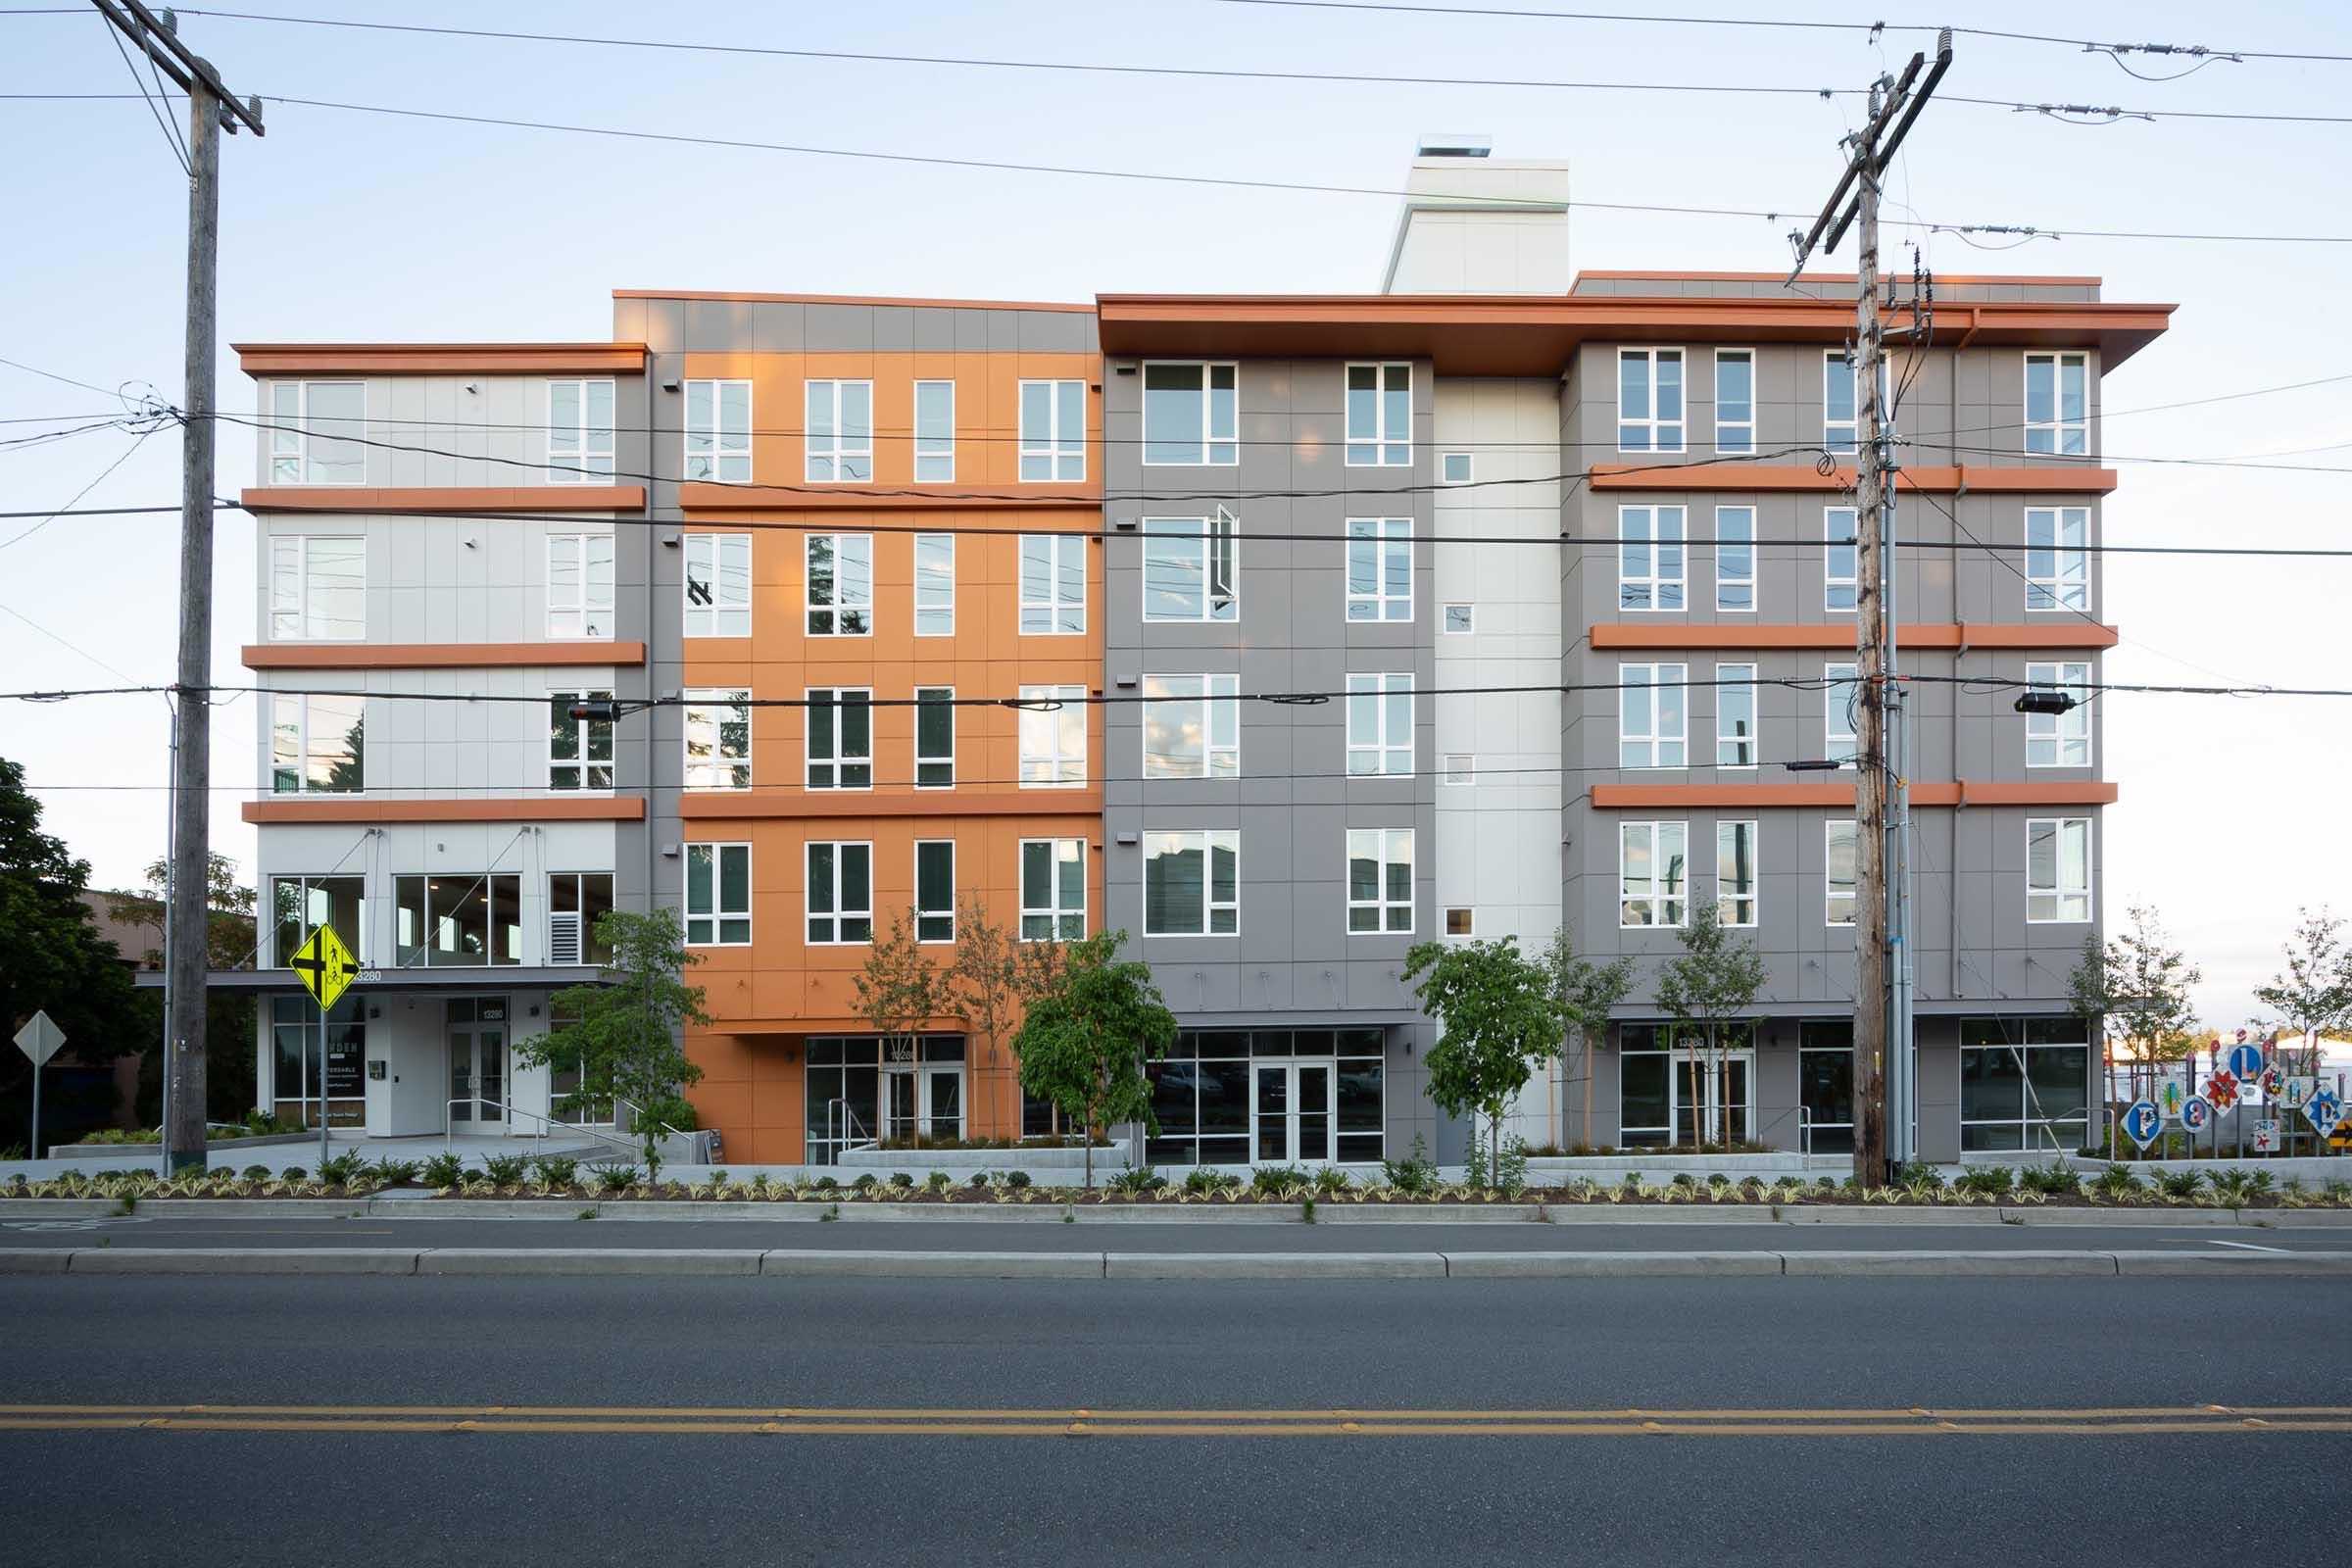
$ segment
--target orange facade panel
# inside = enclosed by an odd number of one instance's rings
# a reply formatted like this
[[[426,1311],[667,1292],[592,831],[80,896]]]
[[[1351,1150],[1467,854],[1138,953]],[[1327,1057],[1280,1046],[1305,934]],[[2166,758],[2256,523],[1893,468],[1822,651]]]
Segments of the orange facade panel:
[[[517,798],[394,800],[371,798],[275,797],[243,803],[241,819],[254,823],[368,823],[582,821],[631,821],[644,819],[646,810],[643,797],[553,795]]]
[[[1851,623],[1755,624],[1709,622],[1696,624],[1600,623],[1588,627],[1589,645],[1595,650],[1854,650],[1857,636]],[[2115,647],[2121,638],[2116,627],[2089,623],[2072,616],[2047,623],[1960,623],[1909,624],[1899,627],[1899,646],[1905,649],[2102,649]]]
[[[311,512],[411,514],[480,512],[587,513],[644,510],[645,492],[643,485],[559,484],[536,486],[443,486],[427,487],[274,486],[244,489],[239,496],[241,509],[254,514]]]
[[[412,669],[455,667],[631,666],[644,664],[647,649],[642,641],[563,641],[509,643],[393,644],[269,644],[244,646],[240,662],[253,669]]]

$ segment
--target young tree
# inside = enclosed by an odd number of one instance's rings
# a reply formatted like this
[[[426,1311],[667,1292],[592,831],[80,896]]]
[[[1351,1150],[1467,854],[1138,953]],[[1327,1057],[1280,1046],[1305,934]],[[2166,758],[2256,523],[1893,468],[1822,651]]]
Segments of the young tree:
[[[1566,1018],[1544,969],[1519,953],[1514,936],[1494,941],[1423,942],[1409,950],[1402,974],[1422,1001],[1424,1012],[1441,1023],[1441,1039],[1424,1056],[1431,1098],[1450,1114],[1472,1113],[1474,1142],[1478,1114],[1488,1119],[1489,1186],[1499,1185],[1499,1123],[1513,1098],[1529,1083],[1537,1064],[1560,1053]]]
[[[2352,949],[2344,944],[2344,922],[2325,908],[2315,915],[2305,908],[2284,953],[2287,967],[2268,984],[2254,989],[2255,998],[2277,1013],[2284,1031],[2303,1037],[2309,1043],[2310,1060],[2305,1070],[2317,1072],[2323,1037],[2352,1035]]]
[[[857,1008],[882,1039],[884,1060],[915,1060],[919,1053],[919,1034],[931,1019],[946,1011],[954,1000],[945,976],[921,951],[916,937],[912,910],[895,913],[888,932],[873,943],[862,970],[855,978]],[[888,1101],[878,1108],[878,1137],[892,1137]],[[904,1048],[903,1055],[894,1055],[890,1048],[896,1043]]]
[[[958,905],[956,955],[947,974],[952,1010],[960,1011],[971,1034],[987,1042],[992,1063],[998,1051],[1007,1047],[1018,1017],[1029,1000],[1052,987],[1062,966],[1063,945],[1053,939],[1023,940],[1012,927],[994,923],[982,899],[969,895]],[[992,1071],[981,1079],[990,1098],[987,1114],[990,1125],[997,1124],[993,1099],[996,1077]]]
[[[2143,1054],[2152,1079],[2157,1063],[2182,1058],[2192,1047],[2197,1026],[2189,993],[2203,976],[2169,940],[2151,907],[2134,906],[2130,911],[2131,929],[2101,946],[2094,937],[2085,939],[2082,957],[2069,979],[2072,1004],[2084,1017],[2097,1020],[2110,1049],[2119,1042]],[[2102,1065],[2102,1099],[2107,1093]]]
[[[1015,1042],[1021,1086],[1030,1095],[1054,1102],[1085,1136],[1085,1184],[1091,1190],[1093,1138],[1096,1128],[1137,1119],[1156,1131],[1143,1061],[1159,1056],[1174,1040],[1178,1027],[1143,962],[1116,958],[1127,933],[1105,932],[1066,947],[1054,983],[1029,1000]]]
[[[254,1045],[257,1004],[252,993],[215,988],[207,998],[207,1117],[215,1121],[236,1121],[258,1105]],[[208,968],[219,970],[253,968],[257,953],[257,894],[243,883],[235,860],[215,851],[207,857]],[[142,952],[123,956],[150,969],[162,967],[169,864],[159,858],[144,869],[142,890],[105,894],[108,914],[120,924],[146,928],[153,936]],[[141,1033],[137,1114],[143,1125],[161,1119],[163,1032],[159,993],[147,992],[139,1000],[154,1003],[154,1025]]]
[[[1577,955],[1566,925],[1558,926],[1538,960],[1548,980],[1550,994],[1566,1027],[1574,1033],[1584,1072],[1584,1129],[1581,1143],[1591,1145],[1592,1052],[1596,1043],[1605,1040],[1614,1006],[1631,993],[1634,973],[1633,959],[1622,956],[1606,964],[1597,964]]]
[[[1687,1042],[1694,1039],[1690,1029],[1695,1024],[1703,1038],[1715,1083],[1721,1085],[1726,1031],[1754,1001],[1767,976],[1766,966],[1749,940],[1729,935],[1714,905],[1698,904],[1678,936],[1685,953],[1663,965],[1657,978],[1656,1004],[1676,1019]],[[1710,1103],[1698,1091],[1696,1060],[1692,1060],[1693,1137],[1701,1144],[1732,1141],[1722,1118],[1720,1088]],[[1695,1113],[1700,1104],[1708,1104],[1708,1113],[1702,1126]]]
[[[680,1033],[685,1024],[708,1025],[703,989],[683,983],[684,967],[701,959],[685,948],[680,918],[674,909],[663,907],[645,912],[611,910],[599,917],[595,936],[613,955],[602,971],[604,982],[569,987],[551,997],[550,1014],[565,1020],[546,1034],[516,1045],[515,1059],[524,1065],[579,1064],[579,1089],[562,1103],[567,1111],[580,1102],[625,1099],[641,1108],[637,1126],[650,1178],[659,1172],[661,1123],[692,1126],[692,1110],[680,1091],[705,1076],[682,1049]]]

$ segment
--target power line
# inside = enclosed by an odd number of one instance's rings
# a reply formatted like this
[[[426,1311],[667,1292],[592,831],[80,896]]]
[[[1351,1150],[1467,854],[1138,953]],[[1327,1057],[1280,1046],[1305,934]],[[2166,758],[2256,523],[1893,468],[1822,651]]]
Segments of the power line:
[[[121,388],[111,389],[102,387],[0,356],[0,365],[36,376],[109,397],[119,396]]]
[[[37,533],[60,515],[67,514],[75,503],[87,495],[124,464],[154,431],[154,426],[137,432],[130,444],[94,477],[80,488],[64,506],[54,511],[0,544],[1,552]]]

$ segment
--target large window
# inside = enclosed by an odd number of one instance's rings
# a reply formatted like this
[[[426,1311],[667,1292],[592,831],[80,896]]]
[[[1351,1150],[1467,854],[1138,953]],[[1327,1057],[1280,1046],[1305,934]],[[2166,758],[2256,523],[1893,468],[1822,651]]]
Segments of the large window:
[[[1849,926],[1855,923],[1857,878],[1856,859],[1857,829],[1854,819],[1832,819],[1825,826],[1825,924],[1832,926]]]
[[[364,1120],[363,1067],[366,1054],[366,999],[357,990],[341,998],[323,1020],[309,997],[279,996],[270,998],[273,1106],[278,1115],[315,1127],[319,1110],[322,1042],[324,1085],[329,1124],[351,1124]]]
[[[1349,674],[1347,678],[1347,772],[1351,776],[1406,776],[1414,772],[1413,695],[1414,677],[1408,673]]]
[[[872,383],[868,380],[812,379],[806,382],[806,479],[809,482],[866,482],[873,478]]]
[[[548,483],[586,483],[610,479],[614,471],[614,382],[610,379],[556,379],[548,381]]]
[[[320,876],[275,876],[270,879],[270,917],[272,922],[274,966],[284,967],[319,925],[329,925],[364,963],[372,960],[364,927],[364,877],[353,874]]]
[[[1145,934],[1152,937],[1238,933],[1238,830],[1152,831],[1144,834],[1145,877]]]
[[[956,542],[953,534],[937,533],[916,535],[914,543],[914,636],[951,636],[955,629]]]
[[[806,785],[809,790],[864,790],[873,787],[871,689],[864,688],[808,688],[807,695]]]
[[[742,946],[752,942],[751,845],[747,843],[699,843],[686,845],[686,943],[691,946]]]
[[[1716,685],[1714,689],[1717,723],[1717,744],[1716,766],[1724,768],[1751,768],[1757,766],[1757,665],[1751,662],[1718,663],[1715,668]]]
[[[1620,898],[1620,927],[1682,926],[1686,921],[1688,879],[1688,823],[1681,821],[1626,821],[1619,823]]]
[[[808,534],[805,543],[806,580],[806,625],[808,636],[866,636],[874,631],[872,534]]]
[[[573,718],[570,709],[583,702],[611,702],[612,691],[559,691],[550,693],[548,789],[557,791],[611,790],[614,781],[613,721],[606,718]]]
[[[355,793],[365,790],[365,700],[359,695],[280,695],[271,698],[271,788],[273,793]]]
[[[1076,532],[1020,536],[1019,632],[1024,635],[1080,635],[1086,630],[1086,538]]]
[[[1238,619],[1238,519],[1221,506],[1212,518],[1143,518],[1143,614],[1146,621],[1234,621]]]
[[[914,477],[917,482],[949,482],[955,480],[955,383],[950,380],[919,380],[914,383]]]
[[[1405,363],[1350,364],[1346,368],[1346,466],[1402,466],[1411,464],[1412,413],[1411,365]]]
[[[2087,355],[2081,353],[2028,353],[2024,360],[2024,451],[2030,454],[2079,455],[2087,454]]]
[[[854,945],[870,943],[872,936],[872,847],[870,842],[813,841],[807,845],[807,934],[810,945]]]
[[[1385,1032],[1377,1027],[1332,1030],[1182,1031],[1163,1055],[1146,1064],[1156,1130],[1147,1145],[1147,1160],[1164,1166],[1248,1164],[1251,1158],[1253,1111],[1271,1124],[1280,1122],[1290,1110],[1287,1104],[1257,1102],[1251,1089],[1257,1069],[1267,1069],[1266,1083],[1299,1090],[1299,1116],[1330,1114],[1337,1123],[1332,1149],[1337,1161],[1353,1164],[1377,1161],[1385,1155]]]
[[[1835,349],[1824,352],[1822,377],[1824,416],[1823,444],[1831,453],[1851,454],[1856,452],[1858,440],[1858,372],[1846,350]]]
[[[1619,1026],[1620,1142],[1629,1148],[1726,1144],[1753,1137],[1755,1059],[1744,1026],[1734,1024],[1722,1052],[1692,1052],[1670,1023],[1627,1023]]]
[[[1833,507],[1824,511],[1824,609],[1833,612],[1854,612],[1858,601],[1857,511],[1852,508]]]
[[[862,1036],[816,1036],[805,1042],[804,1126],[809,1163],[835,1165],[845,1149],[870,1145],[877,1136],[956,1139],[964,1136],[965,1041],[959,1036],[925,1035],[918,1038]]]
[[[2082,1019],[2039,1017],[1993,1017],[1960,1019],[1961,1152],[2022,1151],[2060,1154],[2086,1147],[2090,1062],[2087,1027]]]
[[[1720,506],[1715,509],[1715,546],[1716,607],[1719,611],[1744,612],[1757,609],[1756,539],[1756,510],[1751,506]]]
[[[1347,829],[1348,875],[1347,920],[1349,934],[1410,933],[1413,927],[1414,832],[1408,828]]]
[[[1802,1152],[1809,1153],[1851,1153],[1853,1147],[1853,1053],[1851,1020],[1814,1020],[1801,1022],[1799,1061]]]
[[[2085,612],[2089,611],[2087,535],[2089,512],[2087,508],[2029,508],[2026,512],[2026,610]]]
[[[356,485],[365,483],[365,449],[356,438],[364,435],[366,391],[364,382],[280,382],[271,384],[270,399],[270,484]]]
[[[684,788],[700,790],[750,788],[753,780],[750,693],[744,690],[691,689],[684,692]]]
[[[1145,778],[1231,778],[1239,776],[1239,726],[1238,676],[1231,674],[1148,675],[1143,676],[1142,769]]]
[[[552,639],[610,638],[614,631],[614,539],[610,533],[561,533],[548,535],[547,607],[547,635]]]
[[[612,948],[598,931],[598,921],[614,907],[614,878],[612,872],[558,872],[548,876],[548,934],[545,961],[551,965],[603,964],[612,961]]]
[[[2082,923],[2091,919],[2090,865],[2090,818],[2029,818],[2026,824],[2028,878],[2028,918],[2030,923]]]
[[[689,380],[685,383],[684,476],[689,481],[746,483],[752,479],[752,383],[748,380]]]
[[[273,639],[353,640],[366,636],[366,541],[359,537],[283,536],[270,537],[270,635]]]
[[[2090,710],[2088,687],[2091,665],[2086,662],[2028,662],[2027,679],[2030,687],[2067,693],[2077,705],[2063,713],[2031,713],[2027,715],[2026,762],[2029,767],[2088,766],[2091,761]]]
[[[521,957],[520,875],[514,872],[477,875],[404,875],[395,877],[396,961],[403,967],[519,965]]]
[[[951,788],[955,782],[955,690],[949,687],[917,687],[914,692],[915,746],[915,786],[919,789]]]
[[[1759,822],[1755,820],[1723,820],[1717,822],[1718,877],[1717,916],[1724,926],[1751,927],[1758,924],[1758,846]]]
[[[1079,482],[1085,479],[1086,383],[1076,380],[1024,380],[1019,383],[1019,479],[1024,482]]]
[[[955,941],[956,845],[954,840],[917,840],[914,846],[915,900],[914,904],[916,939],[920,943],[949,943]]]
[[[1620,610],[1682,612],[1686,607],[1686,508],[1678,506],[1620,507]]]
[[[1715,384],[1714,388],[1715,449],[1722,455],[1750,454],[1755,450],[1755,377],[1754,351],[1746,349],[1719,349],[1714,352]]]
[[[1618,449],[1628,452],[1679,453],[1685,450],[1684,358],[1682,349],[1624,349],[1618,351]]]
[[[1849,662],[1826,662],[1824,666],[1824,760],[1836,761],[1843,768],[1858,765],[1858,722],[1861,691],[1857,664]]]
[[[1350,621],[1409,621],[1413,616],[1412,570],[1413,565],[1412,523],[1410,518],[1352,518],[1348,520],[1346,618]]]
[[[1086,841],[1078,837],[1043,840],[1023,840],[1020,844],[1021,900],[1019,937],[1023,942],[1079,941],[1086,936]]]
[[[1627,663],[1620,666],[1620,768],[1683,767],[1687,765],[1687,666],[1680,663]]]
[[[1143,464],[1172,466],[1232,466],[1238,464],[1238,368],[1234,363],[1147,363],[1143,366]]]
[[[683,538],[684,569],[683,635],[744,637],[750,635],[752,534],[687,533]]]
[[[1076,685],[1025,685],[1019,688],[1019,778],[1021,787],[1079,787],[1087,778],[1087,688]]]

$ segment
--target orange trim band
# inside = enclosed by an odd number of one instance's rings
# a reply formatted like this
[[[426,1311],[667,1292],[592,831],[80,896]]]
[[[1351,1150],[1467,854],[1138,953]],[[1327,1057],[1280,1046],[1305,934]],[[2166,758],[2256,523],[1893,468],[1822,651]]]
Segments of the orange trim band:
[[[1630,808],[1853,807],[1855,784],[1844,782],[1830,784],[1593,784],[1589,792],[1594,808]],[[2116,784],[2099,781],[2045,781],[1998,782],[1965,781],[1914,781],[1909,788],[1914,806],[2087,806],[2113,804],[2119,797]]]
[[[1098,509],[1102,505],[1100,485],[1037,484],[1034,495],[998,492],[974,496],[946,485],[933,490],[918,486],[893,485],[887,495],[854,486],[784,491],[738,484],[688,482],[679,485],[679,508],[689,512],[753,512],[812,510],[882,511],[1069,509]]]
[[[1966,781],[1961,785],[1964,806],[2087,806],[2113,804],[2118,798],[2118,787],[2115,783],[2099,781],[1996,782],[1988,781]]]
[[[642,796],[462,800],[409,800],[280,798],[244,802],[241,819],[254,823],[399,823],[417,822],[642,821],[647,811]]]
[[[450,513],[470,511],[570,513],[643,510],[646,493],[642,485],[552,485],[536,486],[469,487],[403,487],[279,486],[244,489],[240,494],[241,507],[250,513],[302,512],[370,513]]]
[[[252,669],[411,669],[490,666],[607,666],[643,665],[647,656],[644,642],[557,641],[547,642],[473,644],[285,644],[246,645],[240,662]]]
[[[1720,621],[1700,624],[1602,623],[1588,628],[1589,645],[1594,650],[1753,649],[1762,650],[1855,650],[1856,640],[1851,624],[1743,624]],[[2119,644],[2118,628],[2071,619],[2065,623],[1902,625],[1898,632],[1899,646],[1908,649],[2106,649]]]
[[[1784,274],[1772,272],[1729,271],[1663,271],[1604,270],[1579,270],[1571,283],[1570,292],[1584,279],[1660,281],[1726,281],[1764,282],[1782,286],[1787,280]],[[2104,278],[2094,275],[2018,275],[1937,274],[1936,283],[1950,285],[1991,285],[2098,287]],[[1856,283],[1858,275],[1847,273],[1801,273],[1796,282]]]
[[[647,347],[643,342],[599,343],[363,344],[234,344],[242,370],[254,376],[294,373],[363,374],[505,373],[642,373]]]
[[[614,289],[612,299],[702,301],[997,310],[1037,311],[1093,314],[1096,307],[1091,303],[1010,301],[873,296],[847,296],[718,291]]]
[[[1693,465],[1593,465],[1589,482],[1592,490],[1704,491],[1715,492],[1851,491],[1857,482],[1852,467],[1840,467],[1826,476],[1813,466]],[[2022,467],[1962,466],[1922,466],[1899,470],[1898,492],[2106,494],[2118,488],[2118,475],[2115,469],[2079,466]]]
[[[680,797],[680,817],[697,820],[802,818],[828,819],[918,816],[1101,816],[1104,804],[1100,790],[1033,790],[846,792],[737,792],[686,793]]]

